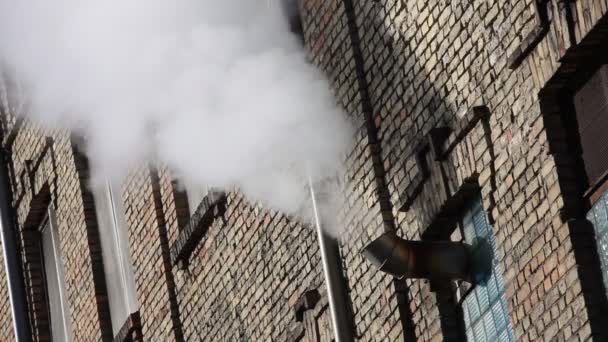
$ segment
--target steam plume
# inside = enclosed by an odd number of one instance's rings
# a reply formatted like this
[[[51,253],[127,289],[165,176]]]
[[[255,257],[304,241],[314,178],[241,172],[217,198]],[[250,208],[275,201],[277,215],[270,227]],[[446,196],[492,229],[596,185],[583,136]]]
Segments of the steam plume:
[[[96,174],[103,179],[122,177],[133,165],[142,161],[152,161],[168,165],[173,172],[190,183],[225,188],[237,187],[252,199],[290,213],[296,212],[308,196],[305,184],[309,172],[317,181],[337,171],[352,134],[344,114],[336,107],[326,81],[320,73],[307,62],[298,38],[290,34],[282,4],[261,0],[53,0],[0,0],[0,56],[4,71],[20,83],[27,104],[25,114],[47,125],[65,127],[86,136],[88,153]]]

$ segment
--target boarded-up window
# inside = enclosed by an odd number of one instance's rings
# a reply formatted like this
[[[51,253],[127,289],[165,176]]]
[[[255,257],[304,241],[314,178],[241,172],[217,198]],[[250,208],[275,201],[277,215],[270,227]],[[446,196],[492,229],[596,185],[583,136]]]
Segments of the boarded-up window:
[[[582,155],[590,187],[593,187],[603,180],[608,172],[608,65],[603,65],[592,77],[575,95],[575,103],[576,115],[579,131],[582,150]]]

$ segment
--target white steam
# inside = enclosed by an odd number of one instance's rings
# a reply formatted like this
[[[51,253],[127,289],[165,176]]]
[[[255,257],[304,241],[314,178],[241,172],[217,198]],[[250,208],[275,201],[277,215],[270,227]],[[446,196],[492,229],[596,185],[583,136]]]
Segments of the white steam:
[[[103,178],[123,177],[135,163],[151,161],[167,165],[174,173],[190,183],[225,188],[237,187],[252,199],[293,214],[308,197],[306,183],[308,174],[319,180],[336,173],[351,138],[351,129],[344,115],[337,107],[325,79],[306,59],[297,37],[290,34],[281,3],[266,0],[29,0],[0,0],[0,57],[4,71],[19,82],[25,93],[27,116],[48,125],[65,127],[83,134],[87,140],[87,150],[96,174]]]

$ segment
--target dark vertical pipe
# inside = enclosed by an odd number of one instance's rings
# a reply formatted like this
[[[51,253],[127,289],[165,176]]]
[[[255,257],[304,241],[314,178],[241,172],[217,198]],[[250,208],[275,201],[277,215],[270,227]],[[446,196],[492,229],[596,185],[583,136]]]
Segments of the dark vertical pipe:
[[[22,278],[20,272],[18,253],[16,246],[14,232],[13,210],[11,204],[12,195],[7,167],[7,155],[5,149],[0,149],[0,235],[2,246],[9,296],[15,336],[17,342],[27,341],[28,335],[28,325],[27,327],[24,287]]]

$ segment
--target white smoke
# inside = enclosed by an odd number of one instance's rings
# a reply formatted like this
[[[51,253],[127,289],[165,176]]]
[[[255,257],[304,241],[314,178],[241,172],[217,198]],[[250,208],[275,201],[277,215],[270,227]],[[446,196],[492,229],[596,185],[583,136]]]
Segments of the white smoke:
[[[28,104],[25,111],[28,116],[47,125],[69,128],[85,136],[94,171],[99,177],[116,179],[125,175],[134,164],[149,160],[166,166],[189,183],[229,189],[236,187],[253,199],[279,210],[294,214],[308,198],[306,184],[308,173],[317,181],[334,174],[339,168],[343,153],[350,143],[352,130],[344,114],[336,106],[327,82],[318,70],[308,63],[298,38],[291,34],[281,4],[262,0],[0,0],[0,56],[4,70],[22,86]]]

